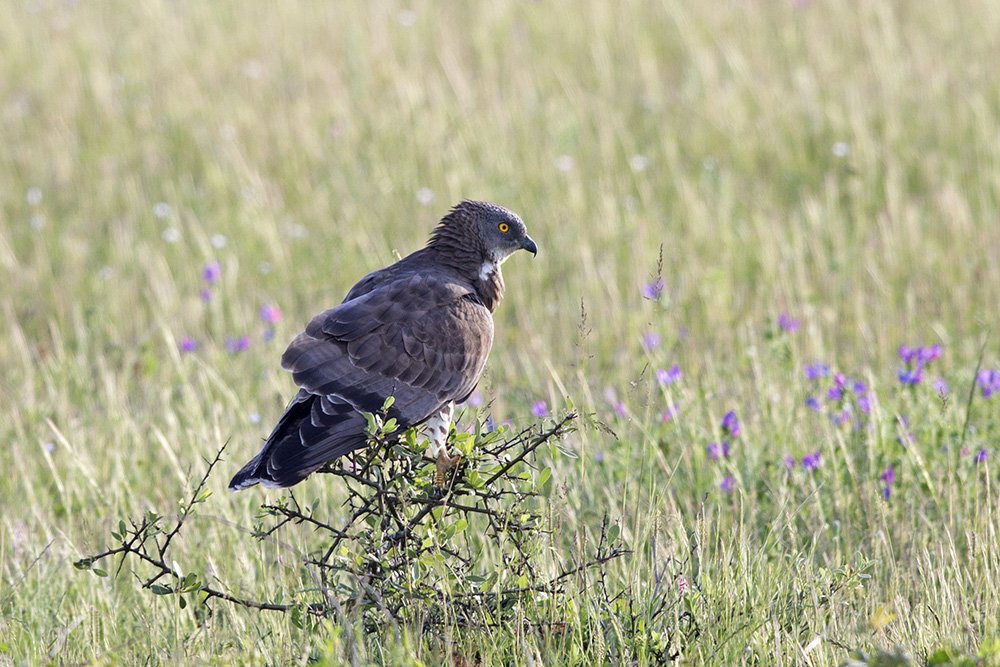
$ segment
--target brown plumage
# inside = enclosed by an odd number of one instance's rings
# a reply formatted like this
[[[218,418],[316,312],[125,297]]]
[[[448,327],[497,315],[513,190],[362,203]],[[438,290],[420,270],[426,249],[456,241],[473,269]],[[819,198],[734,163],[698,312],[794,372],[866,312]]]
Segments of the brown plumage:
[[[290,344],[281,359],[282,368],[291,372],[300,389],[258,454],[233,477],[229,490],[240,490],[259,483],[272,488],[291,487],[328,462],[366,444],[364,412],[378,413],[389,395],[395,398],[387,416],[396,419],[401,430],[420,425],[433,416],[430,436],[439,460],[439,471],[450,463],[445,446],[453,405],[468,398],[480,379],[493,341],[493,314],[505,291],[499,264],[518,249],[538,252],[519,216],[503,208],[486,202],[463,201],[441,220],[426,247],[383,269],[369,274],[354,286],[341,304],[316,316]]]

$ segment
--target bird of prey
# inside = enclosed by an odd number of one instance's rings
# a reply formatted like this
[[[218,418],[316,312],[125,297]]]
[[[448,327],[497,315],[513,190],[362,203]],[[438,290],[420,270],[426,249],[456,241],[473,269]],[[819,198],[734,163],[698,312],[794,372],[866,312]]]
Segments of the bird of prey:
[[[520,248],[536,254],[537,248],[519,215],[487,202],[462,201],[439,222],[426,246],[392,265],[367,275],[351,289],[341,304],[317,315],[285,350],[280,362],[300,388],[259,453],[233,477],[228,489],[235,492],[257,484],[273,489],[295,485],[325,464],[367,444],[365,413],[378,413],[390,395],[395,398],[386,416],[397,420],[398,432],[425,423],[432,453],[437,459],[438,483],[459,458],[447,455],[447,441],[455,402],[462,402],[473,392],[483,372],[493,340],[493,315],[505,291],[500,265]]]

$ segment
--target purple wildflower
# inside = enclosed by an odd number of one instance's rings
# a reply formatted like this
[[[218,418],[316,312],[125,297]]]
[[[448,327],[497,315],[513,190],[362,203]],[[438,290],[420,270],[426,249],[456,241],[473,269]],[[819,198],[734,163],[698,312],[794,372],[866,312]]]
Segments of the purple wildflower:
[[[200,291],[200,297],[203,302],[207,303],[211,301],[212,297],[212,290],[205,288]]]
[[[838,402],[842,399],[843,391],[839,386],[834,385],[828,390],[827,395],[827,399],[831,402]]]
[[[678,412],[678,407],[675,403],[674,405],[666,409],[661,415],[661,423],[666,423],[673,420],[677,416]]]
[[[549,411],[545,401],[536,401],[532,406],[531,411],[532,415],[539,418],[543,418],[549,416]]]
[[[980,451],[975,460],[977,464],[985,463],[987,456],[987,450],[984,448],[980,450]]]
[[[854,381],[852,389],[855,395],[859,397],[863,397],[867,392],[867,388],[864,383],[859,381]]]
[[[198,348],[198,342],[194,338],[187,336],[182,339],[179,344],[179,348],[181,352],[188,353],[195,352]]]
[[[838,414],[831,414],[830,418],[833,424],[838,426],[843,424],[847,424],[851,422],[851,414],[849,409],[845,408]]]
[[[235,354],[248,350],[251,343],[249,336],[242,336],[238,339],[232,338],[233,337],[227,338],[225,345],[227,350],[230,354]]]
[[[654,332],[649,332],[643,337],[642,344],[643,349],[647,351],[653,350],[659,347],[661,343],[661,338],[659,334]]]
[[[279,307],[266,304],[260,307],[259,313],[262,320],[266,323],[273,325],[281,321],[283,317],[283,313]]]
[[[890,464],[880,476],[880,478],[883,483],[883,496],[885,500],[889,500],[891,493],[890,487],[895,483],[896,479],[893,466]]]
[[[205,265],[203,269],[202,275],[205,282],[210,285],[214,285],[221,279],[222,269],[221,263],[216,260]]]
[[[996,371],[990,370],[981,370],[977,376],[977,381],[982,389],[984,397],[990,397],[995,390],[996,384]]]
[[[880,476],[881,481],[887,485],[895,484],[895,476],[894,469],[892,465],[888,465],[884,472]]]
[[[817,380],[823,378],[828,377],[830,373],[830,369],[828,364],[823,364],[818,363],[814,364],[806,365],[805,370],[805,375],[808,380]]]
[[[721,424],[722,430],[734,438],[738,438],[740,434],[740,425],[736,413],[733,411],[729,411],[724,417]]]
[[[604,455],[603,452],[597,452],[595,456],[595,460],[599,463],[603,463],[604,459]]]
[[[941,356],[943,349],[939,344],[927,347],[911,347],[904,345],[899,348],[899,357],[906,364],[907,368],[898,372],[899,382],[904,385],[914,386],[920,383],[922,379],[922,372],[927,365]]]
[[[822,406],[820,402],[815,396],[810,396],[806,399],[805,403],[808,407],[815,411],[820,411]]]
[[[866,396],[861,396],[858,400],[858,406],[862,413],[866,414],[870,414],[871,407],[870,403],[870,399]]]
[[[800,325],[800,321],[797,319],[793,319],[785,312],[780,315],[778,319],[778,326],[783,330],[790,333],[797,331]]]
[[[1000,391],[1000,371],[992,370],[981,370],[977,376],[977,382],[980,386],[983,392],[983,396],[987,398]]]
[[[726,476],[720,484],[720,489],[725,493],[729,493],[733,491],[735,487],[735,482],[732,476]]]
[[[722,441],[721,446],[717,443],[712,443],[707,446],[707,453],[712,460],[718,460],[721,458],[729,458],[730,450],[730,445],[728,441]]]
[[[784,457],[783,462],[786,471],[791,472],[796,466],[796,461],[794,457],[788,455]]]
[[[804,456],[802,460],[802,466],[805,471],[813,471],[822,465],[821,453],[817,450],[814,453]]]
[[[926,364],[937,359],[942,355],[943,349],[941,345],[934,345],[927,348],[920,348],[918,351],[918,356],[919,360],[922,364]]]
[[[949,387],[946,380],[943,378],[938,378],[933,384],[934,390],[942,397],[948,396],[949,392]]]
[[[659,300],[664,287],[664,283],[662,277],[657,277],[656,281],[644,285],[641,291],[642,297],[649,300]]]
[[[669,370],[663,369],[658,369],[656,372],[656,376],[657,380],[661,386],[667,386],[677,381],[682,377],[682,373],[678,365],[674,364]]]
[[[628,416],[628,409],[624,402],[619,400],[615,402],[614,407],[615,412],[618,417],[623,419]]]
[[[465,404],[470,407],[476,408],[482,405],[483,400],[482,396],[480,392],[475,392],[466,400]]]

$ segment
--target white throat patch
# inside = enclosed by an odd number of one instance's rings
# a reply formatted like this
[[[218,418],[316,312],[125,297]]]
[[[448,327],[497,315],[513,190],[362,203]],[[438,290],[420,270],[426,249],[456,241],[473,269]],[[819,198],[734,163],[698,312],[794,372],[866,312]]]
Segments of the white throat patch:
[[[486,281],[490,279],[496,271],[497,266],[492,260],[486,260],[482,265],[479,274],[479,279],[482,281]]]
[[[502,263],[513,254],[514,250],[504,253],[496,251],[492,252],[490,258],[484,261],[479,272],[479,279],[483,281],[490,279]]]

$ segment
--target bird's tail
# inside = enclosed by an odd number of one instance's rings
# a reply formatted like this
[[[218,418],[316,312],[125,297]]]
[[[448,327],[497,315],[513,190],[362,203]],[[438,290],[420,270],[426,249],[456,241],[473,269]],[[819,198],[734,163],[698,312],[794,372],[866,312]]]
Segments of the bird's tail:
[[[263,453],[263,451],[255,457],[244,466],[231,480],[229,486],[229,491],[233,492],[245,489],[253,486],[262,481],[257,475],[257,470],[260,464]]]
[[[268,488],[286,488],[297,484],[326,463],[364,445],[367,440],[364,417],[348,404],[300,390],[270,435],[260,452],[237,472],[229,484],[229,491],[239,491],[259,484]]]

